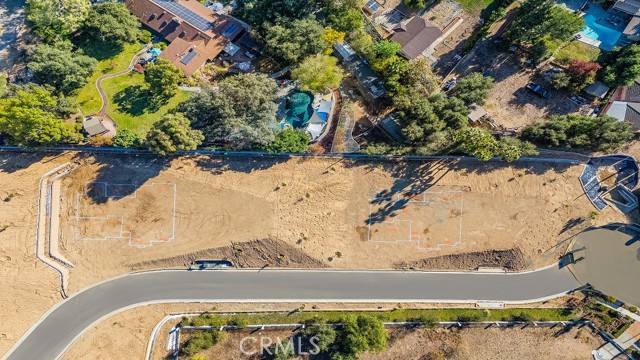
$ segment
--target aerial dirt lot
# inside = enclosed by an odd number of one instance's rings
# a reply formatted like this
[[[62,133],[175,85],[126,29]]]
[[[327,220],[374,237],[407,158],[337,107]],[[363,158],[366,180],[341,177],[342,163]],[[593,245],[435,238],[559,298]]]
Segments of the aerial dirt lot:
[[[8,153],[0,154],[0,235],[0,281],[2,285],[0,323],[13,325],[0,329],[0,353],[4,353],[47,309],[60,300],[58,274],[35,259],[35,235],[38,182],[43,174],[69,161],[77,165],[76,170],[63,179],[60,236],[61,253],[76,266],[70,270],[69,294],[98,281],[136,270],[169,267],[185,268],[194,258],[228,258],[239,266],[260,267],[265,265],[285,267],[471,269],[481,266],[504,266],[515,271],[552,263],[572,233],[585,226],[625,220],[611,208],[589,220],[593,208],[583,195],[577,177],[582,167],[527,163],[431,162],[402,163],[392,162],[345,161],[334,159],[252,159],[223,161],[206,157],[170,159],[108,155],[86,156],[72,152],[58,155]],[[106,193],[99,183],[108,184]],[[401,224],[411,223],[411,230]]]

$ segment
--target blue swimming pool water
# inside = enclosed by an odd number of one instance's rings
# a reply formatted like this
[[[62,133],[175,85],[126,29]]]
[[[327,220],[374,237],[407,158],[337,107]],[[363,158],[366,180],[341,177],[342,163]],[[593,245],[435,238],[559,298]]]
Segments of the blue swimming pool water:
[[[565,5],[570,9],[574,11],[581,9],[585,13],[583,17],[587,26],[580,33],[581,35],[602,42],[601,48],[611,50],[616,44],[621,36],[625,25],[622,21],[617,26],[606,20],[611,15],[598,3],[591,3],[585,8],[583,8],[585,0],[559,0],[558,2]]]
[[[608,12],[603,9],[600,4],[591,4],[585,11],[584,19],[587,27],[581,31],[582,35],[601,42],[611,48],[617,43],[622,33],[623,28],[615,28],[615,26],[607,21],[607,17],[609,16]],[[617,26],[622,26],[622,24]]]

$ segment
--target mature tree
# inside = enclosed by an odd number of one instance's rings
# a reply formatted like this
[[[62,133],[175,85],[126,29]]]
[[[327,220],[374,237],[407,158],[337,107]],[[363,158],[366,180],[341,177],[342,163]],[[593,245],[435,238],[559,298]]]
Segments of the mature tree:
[[[571,83],[571,77],[565,72],[559,72],[551,76],[550,81],[552,87],[556,89],[565,89],[569,87]]]
[[[335,57],[327,55],[315,55],[307,58],[297,67],[291,71],[291,77],[300,82],[300,88],[305,91],[324,92],[338,87],[342,79],[342,71],[338,65]]]
[[[57,90],[67,94],[82,87],[87,83],[87,79],[93,72],[97,64],[96,60],[81,53],[72,51],[72,45],[67,42],[62,42],[55,45],[49,45],[43,44],[39,45],[29,59],[29,67],[33,72],[33,78],[36,83],[49,85]]]
[[[408,65],[407,73],[402,78],[403,85],[405,85],[419,94],[423,96],[429,96],[438,90],[440,86],[440,78],[433,73],[431,66],[427,60],[422,58],[411,61]]]
[[[397,42],[386,40],[382,40],[382,41],[375,43],[373,47],[373,51],[377,58],[382,59],[386,59],[391,57],[397,54],[401,49],[401,45]]]
[[[607,116],[593,117],[584,115],[571,114],[567,115],[553,116],[548,122],[543,122],[535,123],[526,127],[522,134],[522,138],[531,142],[554,147],[579,148],[601,151],[610,151],[614,150],[630,140],[633,136],[633,132],[631,124],[625,121],[620,121],[612,117]]]
[[[490,90],[494,87],[493,78],[484,76],[480,73],[473,73],[462,78],[457,82],[457,86],[455,92],[455,96],[461,99],[468,105],[475,103],[479,105],[483,105],[488,97]]]
[[[395,100],[396,109],[402,126],[403,133],[411,142],[418,143],[423,142],[427,137],[436,132],[443,130],[446,126],[446,122],[438,117],[428,99],[422,97],[414,93],[398,96]]]
[[[8,74],[5,72],[0,72],[0,98],[1,98],[7,93],[8,87]]]
[[[410,7],[416,9],[421,9],[425,7],[427,2],[427,0],[405,0],[405,4]]]
[[[152,129],[147,133],[146,142],[149,148],[156,153],[163,155],[171,154],[181,150],[195,150],[203,141],[204,137],[200,131],[192,129],[189,120],[182,114],[178,113],[176,114],[166,114],[160,120],[153,124]]]
[[[571,91],[577,92],[590,85],[594,83],[596,76],[597,72],[602,68],[598,63],[574,59],[569,62],[566,72],[571,79],[571,82],[569,86]]]
[[[0,132],[8,136],[11,143],[18,145],[49,145],[63,143],[77,143],[83,138],[79,131],[81,125],[74,123],[65,123],[61,117],[58,100],[45,88],[37,86],[32,86],[16,90],[14,94],[0,100]]]
[[[275,102],[277,89],[275,82],[263,75],[247,74],[240,74],[226,78],[219,83],[219,89],[205,88],[202,92],[194,94],[191,99],[180,105],[179,109],[185,113],[196,129],[202,130],[208,142],[224,142],[230,144],[233,148],[242,149],[259,147],[263,148],[273,141],[275,135],[273,128],[277,106]]]
[[[309,19],[294,20],[290,22],[267,27],[265,36],[268,52],[274,56],[281,58],[290,63],[296,63],[310,55],[318,54],[325,49],[325,43],[323,39],[324,30],[320,23],[315,20],[308,18]]]
[[[267,146],[266,150],[273,153],[301,153],[306,151],[309,145],[310,137],[305,131],[290,129],[284,129],[276,134],[275,139]]]
[[[322,0],[323,6],[323,11],[326,16],[324,20],[334,28],[345,33],[349,33],[364,27],[364,18],[360,9],[362,5],[362,1],[358,0]]]
[[[468,125],[468,116],[470,111],[466,105],[461,99],[454,97],[448,97],[441,92],[430,97],[429,100],[433,108],[434,112],[438,118],[446,123],[447,127],[454,129],[459,129]]]
[[[494,157],[496,149],[497,143],[495,139],[487,130],[476,128],[467,127],[460,130],[456,133],[456,140],[459,150],[484,161],[489,160]]]
[[[327,324],[320,324],[322,325],[310,326],[306,326],[302,331],[303,335],[309,338],[315,338],[315,343],[321,353],[327,352],[333,345],[336,341],[337,337],[337,333],[336,329],[332,326]]]
[[[268,24],[273,24],[279,21],[284,21],[283,27],[287,25],[291,19],[301,19],[309,16],[319,9],[317,0],[236,0],[237,7],[234,14],[245,21],[261,30]]]
[[[27,6],[26,8],[27,18],[32,24],[35,33],[47,42],[53,42],[64,38],[76,30],[83,22],[87,16],[91,6],[89,0],[27,0]]]
[[[512,137],[503,137],[496,143],[495,154],[497,156],[503,160],[510,162],[518,159],[523,156],[531,156],[538,155],[538,152],[536,148],[532,143],[525,141],[520,141],[519,139]]]
[[[604,75],[604,80],[609,86],[613,87],[623,85],[631,85],[636,79],[640,78],[640,45],[633,44],[624,48],[616,54],[616,59],[613,64],[606,68]]]
[[[143,139],[139,134],[129,130],[125,129],[119,129],[114,137],[112,138],[114,146],[128,148],[139,148],[143,146]]]
[[[333,29],[329,27],[324,29],[323,38],[325,43],[325,47],[324,54],[331,54],[333,51],[333,46],[339,44],[343,42],[345,37],[345,33]]]
[[[526,0],[518,11],[518,15],[511,26],[508,34],[512,41],[530,44],[536,40],[545,37],[552,40],[568,41],[570,39],[585,26],[584,19],[563,6],[557,5],[554,0]]]
[[[277,343],[271,347],[272,357],[273,360],[288,360],[293,358],[294,354],[294,346],[292,342],[287,342],[281,343]]]
[[[182,72],[170,62],[167,60],[158,58],[155,63],[152,63],[146,66],[144,74],[145,81],[148,85],[151,93],[155,99],[161,102],[166,101],[178,93],[180,80],[182,77]]]
[[[126,43],[132,43],[138,40],[140,33],[140,21],[133,15],[129,11],[123,3],[111,2],[107,2],[93,6],[83,26],[83,33],[90,39],[98,42],[102,44],[101,46],[112,46],[119,47]]]
[[[385,350],[387,344],[388,334],[382,322],[378,319],[374,317],[365,315],[361,315],[357,317],[348,317],[343,321],[344,325],[341,331],[340,337],[339,352],[347,356],[353,356],[368,351],[373,353]]]

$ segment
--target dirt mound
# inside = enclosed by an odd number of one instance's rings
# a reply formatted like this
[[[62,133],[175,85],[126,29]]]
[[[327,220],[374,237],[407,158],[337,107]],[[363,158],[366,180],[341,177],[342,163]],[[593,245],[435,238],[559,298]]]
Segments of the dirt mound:
[[[475,270],[479,267],[504,268],[511,271],[520,271],[527,268],[527,263],[522,252],[519,248],[504,250],[494,250],[448,255],[422,259],[417,261],[403,262],[396,263],[394,267],[398,269],[440,270]]]
[[[153,268],[164,268],[187,267],[193,263],[196,259],[219,259],[232,261],[236,267],[243,268],[258,268],[269,265],[274,267],[297,268],[323,268],[328,267],[323,262],[311,257],[302,251],[280,240],[274,239],[262,239],[241,243],[237,243],[229,246],[207,249],[178,256],[130,264],[131,270],[137,270]]]

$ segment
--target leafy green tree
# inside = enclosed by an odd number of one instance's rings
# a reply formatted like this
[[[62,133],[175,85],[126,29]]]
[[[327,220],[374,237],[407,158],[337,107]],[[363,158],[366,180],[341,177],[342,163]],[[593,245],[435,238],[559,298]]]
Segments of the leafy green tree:
[[[76,143],[82,140],[82,136],[79,132],[81,125],[74,123],[66,123],[60,117],[58,99],[51,94],[47,89],[37,86],[32,86],[16,90],[14,94],[0,100],[0,132],[7,135],[11,143],[18,145],[50,145],[64,143]]]
[[[525,140],[535,143],[554,147],[577,148],[582,148],[600,151],[612,151],[631,140],[633,133],[632,125],[628,122],[624,121],[620,121],[615,118],[608,116],[593,117],[584,115],[573,114],[553,116],[546,122],[535,123],[526,127],[521,136]]]
[[[518,11],[518,15],[509,30],[508,35],[513,42],[531,44],[536,40],[545,37],[552,40],[568,41],[579,31],[585,26],[584,19],[563,6],[557,5],[554,0],[525,0]]]
[[[403,133],[412,143],[419,143],[423,141],[429,136],[434,133],[443,130],[446,126],[446,122],[439,118],[435,112],[432,105],[428,100],[414,93],[397,97],[395,100],[396,110],[398,114]]]
[[[182,355],[191,356],[195,355],[200,352],[204,350],[208,349],[212,347],[219,342],[223,335],[220,331],[214,330],[207,330],[205,331],[196,332],[193,336],[192,335],[186,343],[180,350]]]
[[[379,319],[365,315],[360,315],[356,317],[348,317],[343,321],[344,325],[339,336],[340,342],[339,347],[340,351],[343,355],[355,357],[357,354],[369,351],[374,353],[384,351],[387,344],[388,334],[383,324]]]
[[[390,58],[398,53],[401,49],[401,45],[395,42],[387,40],[382,40],[382,41],[375,43],[373,47],[373,51],[377,58],[384,59]]]
[[[294,346],[292,342],[287,342],[283,343],[277,343],[271,348],[272,356],[273,354],[272,360],[287,360],[291,359],[294,355]]]
[[[563,72],[559,72],[559,73],[554,74],[550,79],[551,86],[556,89],[565,89],[569,87],[571,83],[571,79],[567,73]]]
[[[26,10],[27,18],[32,24],[34,32],[46,42],[51,43],[63,39],[76,30],[85,20],[89,12],[91,6],[89,0],[27,0],[26,5]]]
[[[467,127],[462,129],[457,132],[455,137],[458,144],[458,149],[463,152],[475,157],[480,160],[487,161],[494,157],[497,145],[495,138],[487,131],[483,129]]]
[[[323,353],[327,352],[333,345],[336,341],[338,335],[336,330],[333,326],[325,324],[322,324],[314,326],[308,326],[302,331],[303,335],[310,339],[315,337],[314,342],[320,352]]]
[[[285,24],[280,24],[267,27],[265,38],[267,46],[267,51],[272,55],[285,60],[290,63],[296,63],[305,58],[322,52],[325,47],[325,43],[323,39],[324,30],[321,24],[315,20],[308,18],[309,19],[294,20]]]
[[[179,114],[168,114],[163,116],[160,120],[153,124],[152,129],[147,133],[146,142],[149,148],[156,153],[163,155],[171,154],[181,150],[195,150],[203,141],[204,137],[200,131],[191,129],[189,120],[183,115]]]
[[[314,0],[236,0],[237,5],[234,15],[262,31],[267,24],[274,24],[282,20],[284,26],[292,19],[300,19],[308,17],[318,10],[318,2]]]
[[[107,2],[93,6],[87,17],[82,30],[85,35],[92,40],[102,44],[101,46],[109,46],[120,47],[127,43],[134,43],[140,38],[140,21],[133,15],[129,11],[123,3],[113,2]]]
[[[519,139],[512,137],[503,137],[496,143],[495,154],[497,156],[501,159],[510,162],[518,159],[523,156],[533,156],[538,154],[536,147],[532,143],[524,141],[520,141]]]
[[[338,67],[336,57],[325,55],[316,55],[308,57],[299,66],[292,70],[291,74],[292,78],[300,82],[300,88],[305,91],[324,92],[338,87],[342,79],[342,70]]]
[[[301,153],[306,151],[309,145],[310,137],[306,132],[300,130],[288,129],[284,129],[276,134],[275,138],[267,148],[267,151],[274,153]]]
[[[6,72],[0,72],[0,98],[1,98],[7,93],[8,85],[8,76]]]
[[[434,112],[439,119],[445,122],[448,128],[459,129],[468,125],[468,116],[471,112],[461,99],[454,97],[448,97],[441,92],[430,97],[429,100],[432,106]]]
[[[114,146],[128,148],[139,148],[143,146],[143,141],[142,137],[138,134],[126,129],[122,129],[117,131],[116,135],[112,138]]]
[[[362,5],[361,0],[322,0],[322,8],[326,16],[325,21],[332,27],[342,32],[349,33],[364,27],[364,18],[360,9]]]
[[[405,0],[405,4],[410,7],[416,9],[421,9],[425,7],[427,2],[427,0]]]
[[[604,75],[604,80],[606,84],[612,87],[623,85],[631,85],[636,79],[640,78],[640,45],[633,44],[624,48],[616,54],[616,59],[613,64],[606,68]]]
[[[29,67],[33,72],[33,79],[36,83],[49,85],[61,92],[68,94],[82,87],[87,83],[87,79],[93,72],[97,64],[96,60],[79,52],[73,52],[71,43],[66,42],[62,42],[54,45],[50,45],[42,44],[36,47],[35,52],[29,57]]]
[[[406,73],[402,78],[402,84],[414,91],[423,96],[429,96],[438,90],[440,86],[440,78],[433,73],[431,66],[427,60],[423,58],[413,60],[409,64]]]
[[[148,85],[151,93],[153,97],[161,102],[166,101],[175,95],[176,95],[179,89],[179,83],[182,77],[182,72],[170,62],[167,60],[158,58],[155,63],[151,63],[145,68],[144,77],[145,81]]]
[[[479,105],[483,105],[489,96],[490,90],[494,87],[493,78],[484,76],[480,73],[474,73],[461,78],[458,82],[455,92],[455,96],[462,100],[465,104],[469,105],[474,103]]]
[[[192,122],[195,129],[202,130],[208,142],[224,142],[236,149],[263,148],[272,142],[275,134],[273,128],[277,106],[275,102],[277,89],[275,81],[262,75],[248,74],[240,74],[223,79],[219,84],[219,89],[205,88],[202,92],[194,94],[192,98],[179,106],[179,110],[185,113]]]

